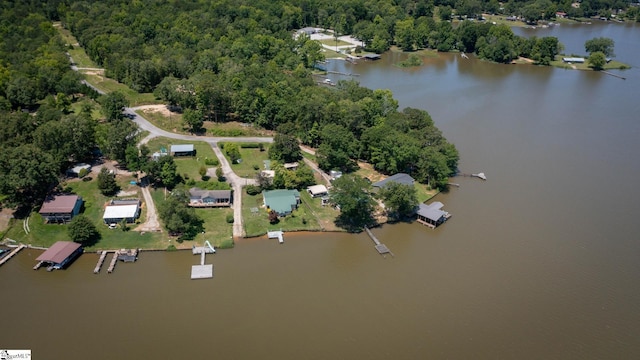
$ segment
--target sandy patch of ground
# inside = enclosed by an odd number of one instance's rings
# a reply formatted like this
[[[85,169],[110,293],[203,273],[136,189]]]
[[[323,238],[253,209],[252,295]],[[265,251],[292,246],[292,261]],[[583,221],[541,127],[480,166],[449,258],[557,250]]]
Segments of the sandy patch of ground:
[[[169,110],[166,105],[158,104],[160,105],[148,105],[137,107],[144,113],[159,113],[164,116],[168,117],[172,115],[179,115],[179,113],[175,112]]]
[[[11,218],[13,218],[13,209],[6,208],[2,208],[2,210],[0,210],[0,232],[2,232],[9,228],[8,227]]]

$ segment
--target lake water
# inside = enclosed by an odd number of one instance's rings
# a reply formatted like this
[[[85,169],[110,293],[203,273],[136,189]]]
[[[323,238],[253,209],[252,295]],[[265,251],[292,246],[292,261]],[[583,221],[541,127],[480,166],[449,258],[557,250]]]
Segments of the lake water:
[[[640,72],[637,67],[620,73],[627,81],[599,73],[530,66],[499,65],[447,55],[427,60],[426,66],[405,70],[392,65],[405,55],[385,54],[382,61],[352,65],[335,60],[328,65],[334,70],[361,74],[357,79],[366,87],[391,89],[402,105],[427,109],[447,138],[459,147],[462,172],[485,172],[489,180],[455,178],[462,185],[436,197],[454,217],[435,231],[417,224],[387,225],[373,231],[396,255],[382,259],[366,235],[326,234],[286,234],[283,246],[266,239],[241,239],[236,247],[206,258],[215,264],[214,279],[189,281],[190,266],[200,261],[189,253],[143,253],[136,264],[118,264],[113,274],[91,274],[98,255],[85,254],[66,271],[51,272],[31,270],[40,251],[26,250],[0,268],[2,318],[1,348],[33,349],[33,359],[137,359],[141,358],[304,359],[514,359],[631,359],[640,357],[640,221],[640,191],[636,188],[640,177]],[[615,38],[617,59],[636,66],[640,55],[640,26],[596,24],[588,26],[563,26],[536,30],[516,29],[520,34],[558,37],[569,53],[584,54],[583,42],[598,35]]]

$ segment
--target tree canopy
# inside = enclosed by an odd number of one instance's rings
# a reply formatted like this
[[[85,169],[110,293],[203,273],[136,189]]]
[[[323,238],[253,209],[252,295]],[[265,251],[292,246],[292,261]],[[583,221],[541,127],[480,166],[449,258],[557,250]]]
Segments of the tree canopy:
[[[68,225],[68,230],[69,236],[72,241],[82,244],[84,246],[89,246],[93,245],[98,242],[101,236],[98,230],[95,225],[87,216],[81,214],[74,217]]]
[[[369,225],[373,222],[373,212],[375,203],[370,192],[371,185],[360,176],[352,174],[348,174],[342,176],[334,181],[332,190],[330,194],[331,202],[340,207],[340,214],[336,220],[337,224],[351,231],[360,231],[364,226]]]

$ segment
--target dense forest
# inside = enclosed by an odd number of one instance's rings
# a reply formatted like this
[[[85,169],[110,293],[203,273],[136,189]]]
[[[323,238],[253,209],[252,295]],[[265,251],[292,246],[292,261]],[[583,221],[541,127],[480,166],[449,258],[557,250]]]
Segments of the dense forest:
[[[569,3],[545,0],[505,2],[469,0],[455,1],[283,0],[213,0],[116,0],[94,1],[52,0],[38,1],[1,2],[0,21],[0,192],[7,203],[34,203],[56,185],[58,176],[72,162],[90,160],[100,149],[104,155],[136,168],[134,124],[108,109],[115,104],[127,104],[115,94],[99,98],[106,116],[97,122],[89,105],[71,112],[71,105],[81,96],[99,97],[80,82],[82,76],[71,70],[65,52],[71,44],[64,44],[51,22],[58,21],[72,32],[93,61],[106,69],[106,75],[139,92],[152,92],[160,99],[183,108],[186,117],[219,122],[237,120],[296,137],[300,142],[318,148],[318,162],[323,169],[354,170],[357,160],[368,161],[383,173],[409,172],[418,180],[441,188],[456,169],[458,154],[454,146],[445,140],[426,111],[411,109],[400,110],[390,91],[364,89],[354,82],[340,82],[335,88],[317,87],[311,76],[314,64],[325,59],[320,44],[303,36],[294,39],[293,31],[305,26],[332,28],[339,34],[351,33],[363,40],[368,50],[382,52],[394,44],[404,49],[428,48],[473,52],[498,62],[507,62],[517,55],[533,57],[538,63],[546,63],[561,49],[556,38],[517,39],[508,27],[467,20],[455,24],[446,20],[452,17],[474,18],[481,12],[526,15],[525,10],[532,7],[545,19],[562,10],[573,16],[611,15],[611,9],[626,10],[626,16],[637,19],[637,9],[625,2],[585,0],[576,8]]]

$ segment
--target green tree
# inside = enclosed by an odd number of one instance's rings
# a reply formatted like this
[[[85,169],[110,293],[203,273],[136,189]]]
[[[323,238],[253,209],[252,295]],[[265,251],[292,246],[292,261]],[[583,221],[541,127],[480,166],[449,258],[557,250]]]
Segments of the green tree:
[[[204,222],[196,213],[194,209],[187,206],[188,198],[184,190],[176,189],[164,202],[160,203],[158,209],[159,215],[167,230],[171,236],[178,236],[180,240],[189,240],[195,238],[196,235],[204,230]]]
[[[353,174],[348,174],[336,179],[333,183],[333,188],[330,196],[331,202],[340,207],[340,214],[336,221],[338,225],[352,231],[359,231],[365,226],[371,224],[373,220],[374,201],[370,193],[370,184],[361,177]]]
[[[115,176],[112,172],[105,167],[102,167],[97,177],[97,185],[102,194],[106,196],[112,196],[116,194],[120,189],[120,188],[116,181]]]
[[[302,156],[299,144],[297,140],[294,136],[279,133],[275,135],[273,144],[269,147],[269,158],[280,161],[285,163],[294,162],[300,160]]]
[[[606,56],[603,52],[597,51],[591,53],[588,58],[588,62],[590,67],[598,71],[603,69],[607,62],[606,57]]]
[[[200,110],[192,109],[185,109],[183,113],[183,121],[185,126],[189,132],[194,133],[198,133],[202,131],[203,123],[204,125],[202,112]]]
[[[87,216],[81,214],[74,217],[68,225],[68,234],[72,241],[82,244],[84,246],[91,246],[97,243],[101,236],[95,225]]]
[[[226,180],[225,179],[223,172],[222,167],[220,167],[216,168],[216,171],[215,171],[218,182],[222,182]]]
[[[413,17],[405,20],[398,20],[395,25],[396,37],[396,43],[402,50],[409,51],[413,50],[414,45],[415,41],[415,35],[414,22]]]
[[[27,144],[14,147],[0,149],[0,194],[5,195],[8,203],[19,205],[32,205],[42,200],[47,192],[58,183],[58,179],[59,167],[56,163],[51,155],[31,144]]]
[[[612,39],[604,37],[600,37],[598,38],[590,39],[585,42],[585,50],[591,54],[595,52],[601,52],[607,57],[615,57],[614,50],[615,41]]]
[[[103,113],[108,121],[120,120],[124,118],[123,109],[130,105],[124,94],[120,92],[116,91],[105,95],[101,97],[99,101],[101,105]]]
[[[126,149],[131,145],[135,146],[137,142],[137,136],[138,128],[135,123],[127,120],[121,119],[105,124],[100,124],[96,132],[96,136],[103,152],[108,157],[121,163],[126,163]]]
[[[229,156],[230,162],[233,164],[237,163],[237,162],[241,157],[238,144],[234,143],[225,143],[224,145],[224,149],[225,153]]]
[[[383,201],[388,212],[392,214],[396,214],[400,217],[406,217],[412,215],[415,208],[418,204],[417,194],[415,186],[411,185],[406,185],[394,182],[392,182],[380,190],[379,194]]]

